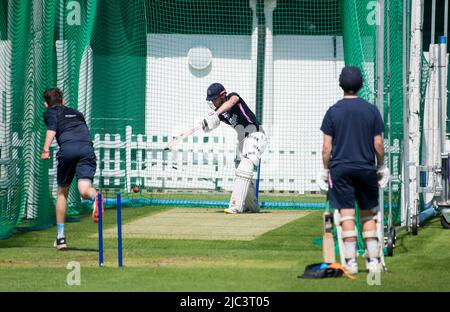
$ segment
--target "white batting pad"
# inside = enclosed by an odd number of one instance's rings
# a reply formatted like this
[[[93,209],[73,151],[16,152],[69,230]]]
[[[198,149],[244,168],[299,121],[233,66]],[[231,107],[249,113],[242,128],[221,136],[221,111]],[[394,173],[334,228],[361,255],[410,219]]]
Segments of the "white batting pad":
[[[236,171],[236,175],[230,200],[229,204],[229,208],[235,209],[241,213],[244,211],[244,203],[248,193],[249,189],[253,176],[253,171],[254,167],[253,162],[246,158],[243,158],[240,163]]]
[[[249,135],[244,141],[243,148],[243,156],[251,160],[255,166],[258,166],[261,157],[266,147],[268,142],[267,137],[264,133],[260,132],[254,132]]]

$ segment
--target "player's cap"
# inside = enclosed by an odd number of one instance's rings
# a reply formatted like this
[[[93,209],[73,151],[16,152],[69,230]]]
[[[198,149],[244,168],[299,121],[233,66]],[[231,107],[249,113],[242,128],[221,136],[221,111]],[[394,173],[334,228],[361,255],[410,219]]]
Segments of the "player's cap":
[[[212,101],[219,97],[222,92],[226,90],[225,89],[223,85],[219,83],[214,83],[210,85],[207,90],[207,95],[206,100],[208,101]]]
[[[339,84],[342,89],[347,92],[349,91],[358,92],[361,88],[363,84],[363,78],[361,72],[359,68],[354,66],[347,66],[342,69],[339,79]]]

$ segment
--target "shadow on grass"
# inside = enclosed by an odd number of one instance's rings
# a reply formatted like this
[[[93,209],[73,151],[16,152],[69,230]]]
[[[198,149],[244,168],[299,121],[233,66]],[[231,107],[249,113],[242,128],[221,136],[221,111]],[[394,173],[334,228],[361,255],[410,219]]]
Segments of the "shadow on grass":
[[[99,250],[94,248],[80,248],[74,247],[70,247],[66,250],[62,252],[93,252],[98,253]]]

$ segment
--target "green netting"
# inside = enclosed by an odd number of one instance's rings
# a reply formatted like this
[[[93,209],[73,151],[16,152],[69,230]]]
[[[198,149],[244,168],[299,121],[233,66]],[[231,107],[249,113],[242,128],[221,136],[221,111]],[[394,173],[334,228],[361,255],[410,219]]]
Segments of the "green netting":
[[[81,2],[59,1],[55,1],[55,9],[56,23],[54,27],[55,34],[53,40],[55,40],[56,65],[57,71],[56,79],[57,84],[64,93],[64,97],[67,106],[79,109],[85,114],[88,125],[92,127],[92,118],[93,112],[89,111],[90,101],[91,86],[87,77],[89,73],[89,68],[86,60],[90,55],[89,46],[93,35],[94,23],[96,22],[97,6],[97,1]],[[80,197],[74,180],[70,190],[68,204],[68,215],[82,211]],[[53,175],[53,190],[56,188],[55,183],[56,175]],[[57,147],[55,145],[54,154],[55,155]],[[52,204],[56,204],[56,200],[53,200]],[[51,88],[51,83],[46,86]]]
[[[42,94],[45,89],[56,86],[60,87],[64,93],[65,105],[79,109],[84,113],[94,139],[94,134],[125,132],[125,126],[132,126],[135,132],[143,133],[144,127],[146,72],[146,3],[142,1],[114,2],[100,1],[2,1],[0,3],[1,70],[2,120],[2,134],[1,163],[2,167],[0,231],[0,238],[8,237],[15,228],[28,229],[48,227],[55,223],[54,209],[56,200],[56,168],[55,155],[58,147],[53,143],[51,151],[53,162],[43,162],[39,158],[45,135],[45,127],[42,116],[44,109]],[[75,214],[84,210],[74,181],[69,197],[68,214]]]
[[[400,1],[389,1],[390,6],[385,13],[385,19],[386,23],[385,32],[386,43],[384,52],[386,56],[385,61],[385,91],[384,120],[388,121],[388,114],[390,114],[390,128],[386,127],[385,139],[388,139],[388,130],[390,133],[390,140],[389,144],[391,155],[389,159],[393,181],[391,184],[391,201],[393,217],[393,223],[399,224],[401,217],[401,184],[395,181],[401,181],[402,164],[401,157],[401,149],[403,141],[403,102],[404,98],[403,81],[403,75],[402,71],[404,50],[402,37],[403,33],[403,3]],[[389,191],[385,191],[385,203],[389,204]],[[385,148],[386,157],[388,157],[388,150]],[[385,216],[389,210],[385,209]],[[388,105],[388,97],[390,100],[390,105]],[[388,42],[388,31],[390,40]]]
[[[407,53],[403,50],[403,3],[399,1],[390,1],[385,3],[384,20],[385,18],[384,84],[383,88],[384,96],[385,146],[386,161],[390,161],[392,178],[391,199],[389,197],[389,190],[385,189],[384,199],[385,207],[385,218],[388,214],[388,204],[391,202],[394,223],[399,224],[401,217],[401,182],[402,162],[401,155],[403,140],[403,98],[404,94],[403,85],[403,53]],[[358,95],[375,104],[376,90],[376,49],[377,3],[373,1],[354,1],[342,1],[344,40],[344,51],[346,64],[354,64],[363,68],[365,81],[364,87]],[[388,114],[390,114],[390,128],[388,124]],[[345,36],[353,32],[355,36]],[[390,160],[388,156],[389,148],[391,153]],[[387,137],[390,131],[390,143]]]
[[[94,133],[116,133],[125,134],[125,125],[133,127],[133,133],[144,133],[145,124],[146,68],[147,43],[146,38],[146,6],[145,1],[99,1],[97,11],[96,22],[91,43],[91,47],[94,53],[93,59],[92,114],[92,121],[91,128]],[[101,102],[101,105],[94,105]]]
[[[295,1],[278,1],[274,13],[274,35],[295,35],[328,36],[333,35],[338,36],[342,36],[341,17],[339,13],[339,0],[312,1],[304,0],[297,0]]]
[[[361,1],[355,0],[348,0],[346,1],[341,1],[342,23],[343,31],[344,53],[346,65],[352,65],[360,67],[362,71],[364,79],[364,84],[358,95],[371,103],[375,103],[375,85],[376,69],[375,65],[376,57],[376,3],[373,1],[365,0]]]
[[[195,34],[250,35],[252,31],[252,11],[248,2],[244,1],[233,0],[224,2],[210,0],[196,1],[164,0],[158,0],[154,1],[147,1],[146,5],[147,19],[147,29],[148,33],[170,34]]]
[[[56,0],[16,1],[0,0],[0,108],[1,114],[0,143],[0,238],[8,237],[16,228],[31,229],[53,225],[56,193],[56,143],[51,148],[52,162],[43,162],[39,158],[45,135],[42,92],[49,87],[58,86],[64,91],[66,105],[79,109],[87,118],[99,163],[93,185],[110,197],[120,190],[125,198],[140,206],[151,200],[159,204],[175,199],[195,207],[202,200],[218,207],[226,206],[234,179],[236,136],[232,129],[222,126],[208,134],[199,132],[184,140],[175,151],[167,152],[164,148],[173,135],[191,126],[209,112],[204,99],[208,84],[221,81],[229,91],[238,92],[262,122],[270,142],[262,160],[259,181],[260,199],[270,207],[314,209],[325,202],[314,180],[322,165],[320,124],[324,113],[342,94],[337,82],[341,68],[346,64],[358,65],[363,69],[365,83],[360,95],[371,102],[375,99],[376,30],[372,0],[312,0],[244,1],[183,0],[81,1]],[[400,1],[390,1],[391,37],[389,52],[391,56],[391,145],[400,147],[392,156],[398,175],[401,167],[400,152],[402,136],[402,71],[401,46],[402,8]],[[83,213],[90,209],[89,203],[83,203],[73,184],[69,200],[69,214]],[[393,191],[395,211],[399,211],[398,191]],[[139,192],[130,192],[137,185]]]
[[[2,192],[6,197],[2,197],[2,217],[5,212],[7,218],[1,218],[0,236],[4,237],[9,235],[14,227],[22,220],[27,227],[46,227],[54,223],[50,200],[50,188],[44,187],[49,185],[48,164],[38,161],[38,156],[41,149],[44,131],[42,116],[44,109],[41,98],[47,83],[54,84],[54,41],[53,41],[55,17],[54,5],[44,5],[44,1],[25,2],[21,1],[3,1],[3,9],[8,7],[7,20],[1,22],[7,24],[6,40],[2,40],[2,93],[6,93],[3,97],[2,109],[5,116],[5,123],[3,127],[2,164]]]

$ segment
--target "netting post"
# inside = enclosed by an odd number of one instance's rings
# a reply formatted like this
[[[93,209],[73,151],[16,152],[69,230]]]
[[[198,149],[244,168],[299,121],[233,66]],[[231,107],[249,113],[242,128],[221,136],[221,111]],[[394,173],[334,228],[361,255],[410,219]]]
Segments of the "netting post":
[[[401,160],[402,162],[401,205],[401,226],[408,226],[407,217],[407,209],[409,205],[409,184],[407,183],[409,180],[409,170],[408,166],[409,158],[409,118],[408,120],[409,112],[409,88],[408,84],[409,78],[409,51],[410,49],[408,37],[409,38],[410,21],[408,17],[410,12],[409,4],[410,0],[403,0],[403,38],[402,36],[403,53],[402,65],[403,89],[403,148]]]
[[[117,194],[117,220],[118,250],[118,267],[122,267],[123,266],[122,249],[122,221],[121,202],[121,194],[119,191]]]
[[[444,36],[447,37],[448,37],[448,8],[448,0],[445,0],[444,9]]]
[[[388,165],[389,171],[392,176],[392,165],[391,144],[392,146],[391,137],[392,128],[391,125],[391,63],[390,54],[391,48],[390,44],[391,42],[390,31],[391,27],[390,26],[391,4],[390,0],[387,0],[387,14],[386,18],[387,34],[386,42],[387,46],[386,62],[387,68],[387,87],[386,91],[387,95],[387,112],[386,116],[387,120],[387,130],[388,152]],[[392,227],[392,186],[391,179],[389,179],[388,184],[388,231],[390,231]]]
[[[447,79],[444,78],[444,76],[447,72],[448,61],[447,60],[447,37],[440,35],[438,43],[438,78],[439,114],[440,132],[440,136],[439,140],[441,153],[446,152],[446,133],[447,129],[446,125],[447,117]]]
[[[125,180],[126,184],[125,186],[126,192],[130,192],[131,188],[131,153],[132,133],[132,129],[131,125],[126,127],[125,142],[125,149],[126,165],[125,176],[126,174]]]
[[[380,0],[378,1],[376,36],[376,99],[375,99],[377,108],[378,108],[382,117],[384,118],[384,23],[384,0]],[[381,219],[384,220],[384,194],[383,189],[379,188],[379,206],[381,214]]]
[[[102,267],[104,263],[103,254],[103,207],[102,194],[98,192],[97,197],[98,209],[97,207],[98,215],[98,244],[99,252],[98,257],[99,267]]]
[[[260,160],[258,165],[257,172],[257,176],[255,184],[255,196],[258,201],[259,198],[259,188],[260,176],[261,164],[261,160]]]
[[[273,13],[276,7],[276,0],[264,0],[264,31],[265,41],[264,48],[261,52],[264,56],[263,78],[264,82],[262,88],[263,86],[263,102],[264,108],[261,105],[258,118],[263,124],[263,109],[269,112],[270,119],[268,122],[269,125],[273,126],[274,117],[273,113],[274,109],[274,71],[273,54],[274,56],[273,47]],[[257,112],[258,115],[258,109]]]
[[[444,15],[444,35],[439,37],[438,67],[438,83],[439,93],[441,112],[440,118],[442,127],[441,130],[440,142],[441,146],[441,153],[446,153],[446,142],[445,144],[447,133],[447,80],[445,76],[445,73],[448,77],[448,71],[447,48],[447,44],[448,12],[448,0],[445,0]]]
[[[408,94],[409,98],[408,124],[408,129],[407,138],[409,141],[408,148],[405,152],[405,167],[409,172],[409,179],[404,181],[405,187],[409,187],[408,194],[409,192],[408,204],[406,214],[406,220],[408,227],[417,215],[419,197],[417,191],[417,172],[416,168],[419,164],[420,152],[420,113],[420,103],[421,97],[420,92],[421,74],[422,52],[423,7],[423,0],[412,0],[411,16],[411,42],[409,72],[410,72],[408,84],[409,90]]]
[[[266,29],[265,28],[264,5],[264,0],[256,0],[256,5],[255,7],[257,23],[257,48],[256,81],[256,93],[255,114],[258,119],[262,122],[262,110],[264,98],[264,82],[265,60]]]
[[[448,17],[449,11],[448,0],[445,0],[444,11],[444,32],[443,36],[445,37],[446,44],[446,48],[444,51],[446,54],[448,42]],[[450,76],[448,70],[448,62],[446,63],[447,71],[446,69],[447,75],[447,79],[446,86],[443,91],[444,100],[447,101],[446,105],[443,107],[447,108],[448,102],[448,96],[449,90],[448,92],[449,82],[449,78]],[[447,121],[445,118],[444,128],[445,129],[444,134],[444,140],[446,140],[447,136]],[[445,116],[446,119],[447,118],[448,110]],[[445,53],[444,56],[446,55]]]

